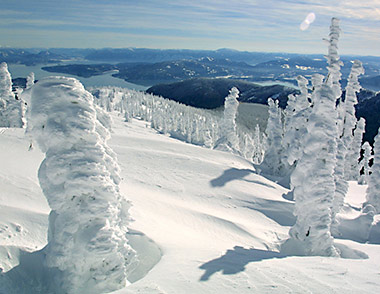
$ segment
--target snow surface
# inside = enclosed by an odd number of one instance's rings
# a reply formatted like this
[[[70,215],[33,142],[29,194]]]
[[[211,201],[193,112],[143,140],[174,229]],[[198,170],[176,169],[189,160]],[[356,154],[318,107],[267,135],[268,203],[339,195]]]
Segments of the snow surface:
[[[345,239],[335,239],[335,245],[350,258],[282,256],[279,252],[281,242],[287,239],[289,228],[296,222],[293,214],[294,204],[284,198],[288,190],[268,179],[256,174],[251,163],[237,156],[223,152],[192,145],[158,134],[144,122],[135,120],[125,124],[124,119],[113,114],[114,131],[108,145],[116,152],[121,170],[120,192],[133,202],[130,213],[134,221],[130,223],[129,238],[132,246],[141,258],[140,266],[129,278],[132,284],[112,294],[187,294],[200,293],[204,294],[285,293],[377,293],[380,288],[380,254],[379,245],[362,243]],[[19,287],[24,287],[25,293],[34,293],[27,285],[38,270],[38,264],[34,262],[33,255],[25,253],[42,249],[46,243],[49,207],[38,185],[37,171],[44,155],[36,149],[28,151],[30,143],[21,129],[2,129],[0,135],[0,266],[5,271],[0,277],[0,294],[22,293]],[[357,218],[361,204],[365,199],[365,187],[351,183],[347,200],[351,206],[340,216],[349,219]],[[354,228],[358,224],[353,221],[350,226]],[[352,233],[345,237],[352,240]]]

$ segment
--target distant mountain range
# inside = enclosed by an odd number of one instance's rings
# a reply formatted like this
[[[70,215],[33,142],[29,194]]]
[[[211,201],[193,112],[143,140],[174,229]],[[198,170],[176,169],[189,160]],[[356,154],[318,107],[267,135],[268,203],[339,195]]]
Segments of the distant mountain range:
[[[245,52],[228,49],[212,50],[169,50],[134,48],[116,49],[109,48],[103,49],[68,49],[64,48],[44,49],[24,49],[0,48],[0,62],[15,63],[27,65],[53,65],[42,67],[46,71],[75,75],[81,77],[88,77],[110,73],[115,77],[137,84],[149,86],[156,85],[147,91],[194,106],[206,108],[212,108],[223,105],[224,98],[228,93],[229,89],[236,85],[241,92],[241,101],[266,104],[267,97],[274,97],[280,100],[280,106],[285,107],[288,94],[296,92],[294,88],[282,85],[262,86],[250,82],[262,82],[296,84],[296,78],[299,74],[309,78],[312,74],[317,73],[326,74],[326,62],[323,55],[307,55],[280,53]],[[362,56],[341,56],[344,63],[342,70],[342,84],[344,88],[350,69],[352,60],[357,59],[362,60],[366,73],[360,79],[362,86],[367,89],[359,94],[359,103],[357,107],[357,117],[366,117],[367,125],[365,139],[372,142],[380,123],[380,107],[379,94],[374,91],[380,91],[380,57]]]
[[[267,61],[253,65],[240,61],[235,61],[228,59],[216,59],[208,56],[195,59],[188,59],[165,61],[153,63],[142,62],[110,64],[106,63],[96,64],[76,64],[49,66],[44,67],[41,69],[51,72],[65,73],[85,77],[90,77],[96,75],[101,75],[112,70],[116,71],[113,76],[127,81],[128,82],[148,86],[163,83],[167,83],[200,77],[206,77],[211,78],[220,77],[250,81],[271,81],[284,82],[296,84],[296,76],[301,75],[310,78],[314,73],[326,74],[326,60],[302,55],[288,58],[278,57],[275,60]],[[380,90],[380,65],[377,67],[375,63],[368,63],[364,65],[366,73],[361,79],[364,85],[373,90]],[[347,59],[342,69],[342,85],[345,86],[347,78],[351,69],[351,61]]]

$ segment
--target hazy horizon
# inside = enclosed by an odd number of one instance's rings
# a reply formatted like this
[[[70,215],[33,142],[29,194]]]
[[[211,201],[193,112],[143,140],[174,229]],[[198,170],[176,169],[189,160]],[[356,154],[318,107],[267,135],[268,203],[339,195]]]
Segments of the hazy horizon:
[[[380,0],[357,1],[353,0],[318,0],[306,2],[301,0],[268,0],[264,2],[256,0],[238,0],[234,1],[220,0],[199,1],[179,0],[145,1],[105,0],[78,0],[56,1],[38,0],[34,1],[22,0],[10,1],[0,0],[0,31],[1,41],[0,46],[16,48],[128,48],[215,50],[219,48],[229,48],[241,51],[258,52],[275,52],[306,54],[325,54],[326,47],[322,39],[328,36],[331,17],[338,17],[341,21],[342,34],[339,47],[340,53],[346,55],[366,55],[379,56],[380,40]]]

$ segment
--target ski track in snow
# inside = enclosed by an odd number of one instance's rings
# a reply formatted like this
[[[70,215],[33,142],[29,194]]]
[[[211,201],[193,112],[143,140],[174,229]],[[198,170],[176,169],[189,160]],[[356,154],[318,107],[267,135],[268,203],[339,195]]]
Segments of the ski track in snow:
[[[226,153],[187,144],[157,133],[148,127],[146,122],[135,120],[128,124],[114,114],[114,128],[109,145],[116,152],[121,169],[122,181],[120,187],[121,193],[134,204],[130,210],[132,218],[130,237],[134,238],[134,246],[140,246],[145,258],[145,267],[135,277],[136,281],[126,288],[113,292],[119,294],[179,294],[200,293],[204,294],[291,293],[376,293],[380,287],[378,264],[380,260],[378,245],[361,244],[345,240],[337,240],[337,242],[368,254],[369,259],[354,259],[282,256],[278,253],[279,243],[287,238],[289,227],[294,220],[292,215],[293,203],[283,198],[288,190],[265,178],[256,174],[252,165],[242,158]],[[38,150],[28,151],[29,141],[21,130],[10,129],[0,135],[0,160],[2,164],[0,172],[0,266],[6,271],[18,264],[19,250],[39,250],[46,244],[47,218],[49,211],[46,201],[38,186],[37,171],[43,156]],[[353,206],[358,206],[363,200],[364,188],[353,184],[348,199]]]

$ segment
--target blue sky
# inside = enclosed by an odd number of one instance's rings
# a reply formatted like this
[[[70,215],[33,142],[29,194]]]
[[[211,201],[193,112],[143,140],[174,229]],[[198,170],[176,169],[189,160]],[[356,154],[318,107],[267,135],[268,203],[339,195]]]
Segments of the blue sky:
[[[189,0],[137,0],[133,1],[125,0],[0,0],[0,46],[29,48],[34,47],[64,47],[79,48],[130,47],[208,49],[228,48],[251,51],[314,53],[325,53],[326,48],[321,39],[327,36],[331,16],[341,18],[342,37],[339,45],[341,54],[380,55],[380,0],[319,0],[313,1],[291,0],[216,0],[203,1]],[[307,30],[301,31],[300,24],[310,12],[315,13],[316,19]]]

